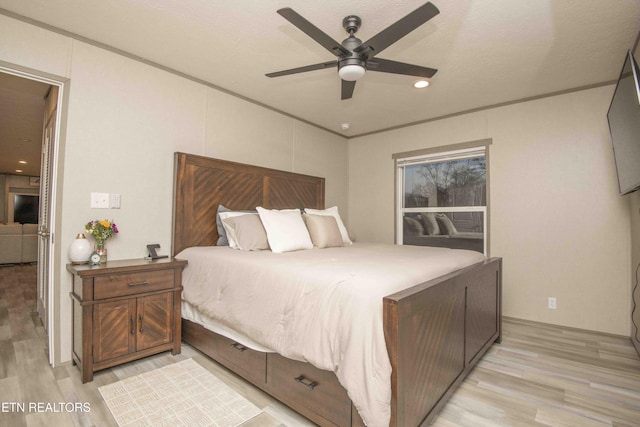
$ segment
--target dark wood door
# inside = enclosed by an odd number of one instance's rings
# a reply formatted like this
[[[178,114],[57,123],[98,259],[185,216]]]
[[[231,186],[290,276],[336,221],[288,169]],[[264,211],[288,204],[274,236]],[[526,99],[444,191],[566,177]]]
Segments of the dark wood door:
[[[135,351],[135,321],[136,303],[134,298],[129,300],[99,303],[94,306],[93,332],[94,344],[93,355],[95,363],[126,355]]]
[[[137,298],[137,318],[138,322],[137,331],[137,351],[139,351],[160,345],[171,343],[173,338],[172,318],[173,310],[173,292],[164,293]]]

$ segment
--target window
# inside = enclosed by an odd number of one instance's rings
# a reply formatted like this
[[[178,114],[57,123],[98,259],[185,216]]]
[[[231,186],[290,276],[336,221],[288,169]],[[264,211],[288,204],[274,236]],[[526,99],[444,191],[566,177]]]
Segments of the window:
[[[393,155],[396,162],[396,220],[396,244],[447,247],[457,249],[468,249],[488,254],[487,241],[487,140],[473,143],[462,144],[436,151],[430,150]]]

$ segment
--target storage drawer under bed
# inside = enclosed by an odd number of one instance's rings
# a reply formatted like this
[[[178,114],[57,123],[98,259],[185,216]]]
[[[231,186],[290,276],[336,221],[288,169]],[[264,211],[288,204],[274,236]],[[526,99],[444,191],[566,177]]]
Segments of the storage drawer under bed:
[[[332,372],[318,369],[309,364],[288,359],[275,353],[268,353],[267,358],[267,391],[275,396],[285,404],[295,403],[298,410],[304,415],[321,425],[329,425],[346,426],[351,425],[351,402],[345,390]],[[304,412],[299,408],[305,408],[308,412]]]
[[[265,382],[266,353],[255,351],[235,341],[220,335],[216,335],[217,345],[217,353],[219,362],[228,367],[250,381],[262,384]]]
[[[341,426],[364,427],[362,420],[350,401],[346,392],[332,372],[321,370],[309,364],[292,360],[274,353],[264,353],[248,349],[244,350],[229,339],[213,332],[196,323],[182,318],[182,339],[188,343],[233,371],[321,426]]]
[[[266,353],[261,352],[250,349],[230,339],[216,333],[209,331],[200,325],[183,319],[183,340],[195,346],[200,350],[220,363],[258,386],[264,389],[266,378]],[[184,328],[185,322],[188,322],[189,328]]]

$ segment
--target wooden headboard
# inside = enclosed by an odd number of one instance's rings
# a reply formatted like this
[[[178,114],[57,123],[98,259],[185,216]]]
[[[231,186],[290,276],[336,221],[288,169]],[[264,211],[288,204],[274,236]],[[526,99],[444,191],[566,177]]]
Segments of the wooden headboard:
[[[179,152],[175,153],[173,231],[172,256],[186,248],[193,246],[211,246],[216,244],[218,237],[216,225],[216,213],[220,203],[231,210],[255,209],[258,205],[271,209],[300,208],[324,209],[324,178],[316,177],[222,160]]]

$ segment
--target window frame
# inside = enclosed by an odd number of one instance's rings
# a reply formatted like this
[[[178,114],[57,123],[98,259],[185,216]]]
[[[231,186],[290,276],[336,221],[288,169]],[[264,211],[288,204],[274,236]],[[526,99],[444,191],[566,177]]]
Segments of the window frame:
[[[490,250],[489,240],[490,232],[489,226],[490,186],[490,164],[489,147],[492,143],[491,138],[463,143],[393,154],[394,168],[394,243],[403,245],[403,215],[407,213],[428,212],[440,212],[444,213],[455,212],[483,212],[484,246],[484,255],[488,257]],[[414,164],[443,161],[474,157],[479,156],[471,154],[484,152],[486,172],[485,179],[486,205],[482,206],[444,207],[430,207],[404,208],[404,182],[403,175],[404,167]]]

